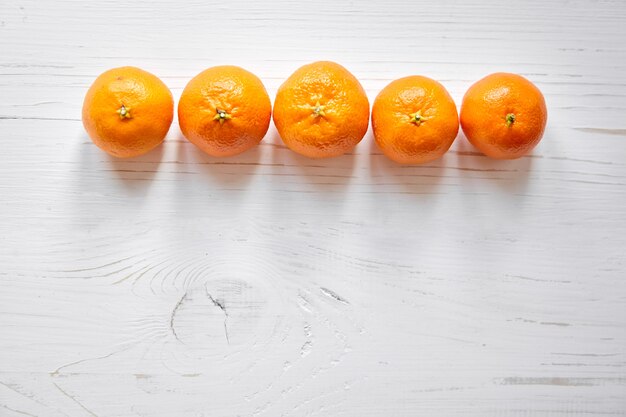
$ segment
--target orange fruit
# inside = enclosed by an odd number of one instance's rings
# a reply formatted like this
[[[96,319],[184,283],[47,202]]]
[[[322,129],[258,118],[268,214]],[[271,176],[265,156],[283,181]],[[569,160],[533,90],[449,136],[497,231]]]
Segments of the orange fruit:
[[[358,80],[346,69],[337,63],[322,61],[305,65],[298,69],[279,87],[274,105],[274,123],[284,143],[293,151],[312,158],[322,158],[339,156],[349,151],[361,141],[367,131],[369,122],[369,103],[365,92]]]
[[[372,113],[372,124],[376,143],[387,157],[397,162],[407,164],[416,164],[425,163],[440,158],[450,147],[457,135],[459,126],[458,115],[455,103],[445,88],[435,80],[422,76],[409,76],[391,82],[379,93],[374,102]]]
[[[174,105],[171,92],[163,82],[153,74],[134,67],[122,67],[109,70],[100,75],[90,87],[85,97],[82,110],[83,125],[93,142],[104,151],[116,157],[132,157],[145,154],[163,142],[172,122]]]
[[[507,73],[496,73],[487,76],[471,86],[464,96],[461,111],[461,124],[463,131],[470,142],[484,154],[493,158],[502,159],[513,159],[518,158],[530,152],[539,142],[543,135],[547,120],[547,110],[543,95],[535,85],[525,78],[519,75]]]
[[[232,156],[243,152],[257,145],[263,138],[268,130],[271,117],[271,101],[261,80],[253,74],[237,66],[217,66],[205,70],[193,78],[186,86],[181,96],[178,108],[178,115],[180,127],[185,137],[207,154],[218,157]]]

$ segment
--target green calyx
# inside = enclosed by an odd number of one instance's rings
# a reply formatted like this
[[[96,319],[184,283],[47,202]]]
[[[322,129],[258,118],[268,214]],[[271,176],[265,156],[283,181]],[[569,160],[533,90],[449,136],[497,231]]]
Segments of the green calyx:
[[[421,114],[421,111],[416,111],[418,112],[409,115],[410,119],[410,122],[413,123],[418,126],[422,124],[423,122],[427,120],[427,118]]]
[[[130,111],[131,109],[127,107],[125,107],[122,103],[121,107],[115,112],[119,115],[120,119],[130,119],[131,117]]]
[[[315,117],[325,116],[325,110],[324,112],[325,107],[323,104],[322,106],[318,100],[315,105],[311,106],[310,107]]]
[[[516,118],[515,114],[511,113],[508,113],[505,118],[507,127],[511,127],[514,123],[516,119]]]
[[[232,116],[229,114],[224,110],[216,109],[216,114],[213,118],[213,120],[219,121],[220,124],[222,124],[226,121],[232,119]]]

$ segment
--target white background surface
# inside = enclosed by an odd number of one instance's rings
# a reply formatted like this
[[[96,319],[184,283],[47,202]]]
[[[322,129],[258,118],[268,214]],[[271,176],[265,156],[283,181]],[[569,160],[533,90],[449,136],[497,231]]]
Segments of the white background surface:
[[[1,1],[0,15],[0,416],[65,416],[587,416],[626,415],[626,213],[626,3],[621,1],[451,2],[353,1],[261,2],[75,1],[15,1]],[[458,103],[472,82],[493,71],[519,72],[534,81],[546,96],[550,114],[546,135],[534,154],[516,161],[496,162],[479,155],[460,134],[451,151],[439,162],[419,167],[399,167],[381,156],[369,133],[353,154],[330,160],[308,160],[285,149],[272,126],[261,146],[233,159],[210,159],[183,139],[175,122],[163,147],[136,160],[114,160],[93,146],[82,129],[80,111],[85,90],[98,74],[111,67],[133,64],[161,76],[177,99],[187,81],[207,66],[238,64],[261,76],[273,98],[279,84],[300,65],[319,59],[338,60],[361,80],[371,100],[391,79],[418,73],[441,80]]]

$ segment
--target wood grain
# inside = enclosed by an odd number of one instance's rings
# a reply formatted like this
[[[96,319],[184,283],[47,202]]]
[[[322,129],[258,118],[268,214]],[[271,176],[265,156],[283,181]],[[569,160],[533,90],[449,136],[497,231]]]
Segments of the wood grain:
[[[626,158],[626,3],[621,1],[419,2],[400,1],[232,2],[170,1],[22,1],[0,3],[0,416],[466,416],[626,416]],[[145,157],[117,161],[100,152],[86,136],[79,121],[83,95],[97,74],[113,66],[136,65],[161,76],[178,98],[187,80],[209,65],[238,64],[261,76],[272,98],[281,82],[298,66],[317,59],[339,60],[361,80],[371,100],[392,78],[423,73],[444,83],[458,104],[470,83],[493,71],[519,72],[534,81],[547,97],[549,122],[545,138],[532,155],[515,161],[491,161],[477,153],[460,134],[451,151],[440,161],[420,167],[397,166],[380,154],[369,133],[352,154],[330,160],[309,160],[286,150],[272,126],[261,146],[236,158],[217,159],[202,155],[173,125],[165,144]]]

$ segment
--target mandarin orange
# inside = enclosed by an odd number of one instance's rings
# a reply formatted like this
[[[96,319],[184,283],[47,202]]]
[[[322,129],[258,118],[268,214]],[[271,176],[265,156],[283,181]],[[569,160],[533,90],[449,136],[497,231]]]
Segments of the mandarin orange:
[[[461,124],[464,134],[473,145],[486,155],[498,159],[513,159],[518,158],[530,152],[539,142],[543,135],[547,121],[547,111],[545,101],[541,92],[535,85],[525,78],[519,75],[507,73],[494,73],[480,80],[471,86],[464,96],[461,111]]]
[[[90,87],[85,97],[82,110],[83,125],[93,142],[104,151],[116,157],[133,157],[145,154],[163,142],[172,122],[174,105],[171,92],[163,82],[153,74],[134,67],[122,67],[109,70],[100,75]]]
[[[305,65],[297,70],[279,87],[274,105],[274,123],[284,143],[293,151],[312,158],[322,158],[339,156],[349,151],[360,142],[367,131],[369,122],[369,103],[366,93],[357,79],[345,68],[334,62],[321,61]]]
[[[410,76],[393,81],[382,90],[375,99],[372,112],[372,124],[376,142],[385,155],[394,161],[405,164],[417,164],[429,162],[439,158],[448,150],[456,137],[459,128],[458,113],[454,102],[444,87],[436,81],[423,76]]]
[[[243,152],[257,145],[264,137],[268,129],[271,117],[271,101],[261,80],[245,69],[235,66],[216,66],[203,71],[189,82],[182,93],[178,107],[178,115],[180,127],[185,137],[209,155],[220,157],[232,156]]]

